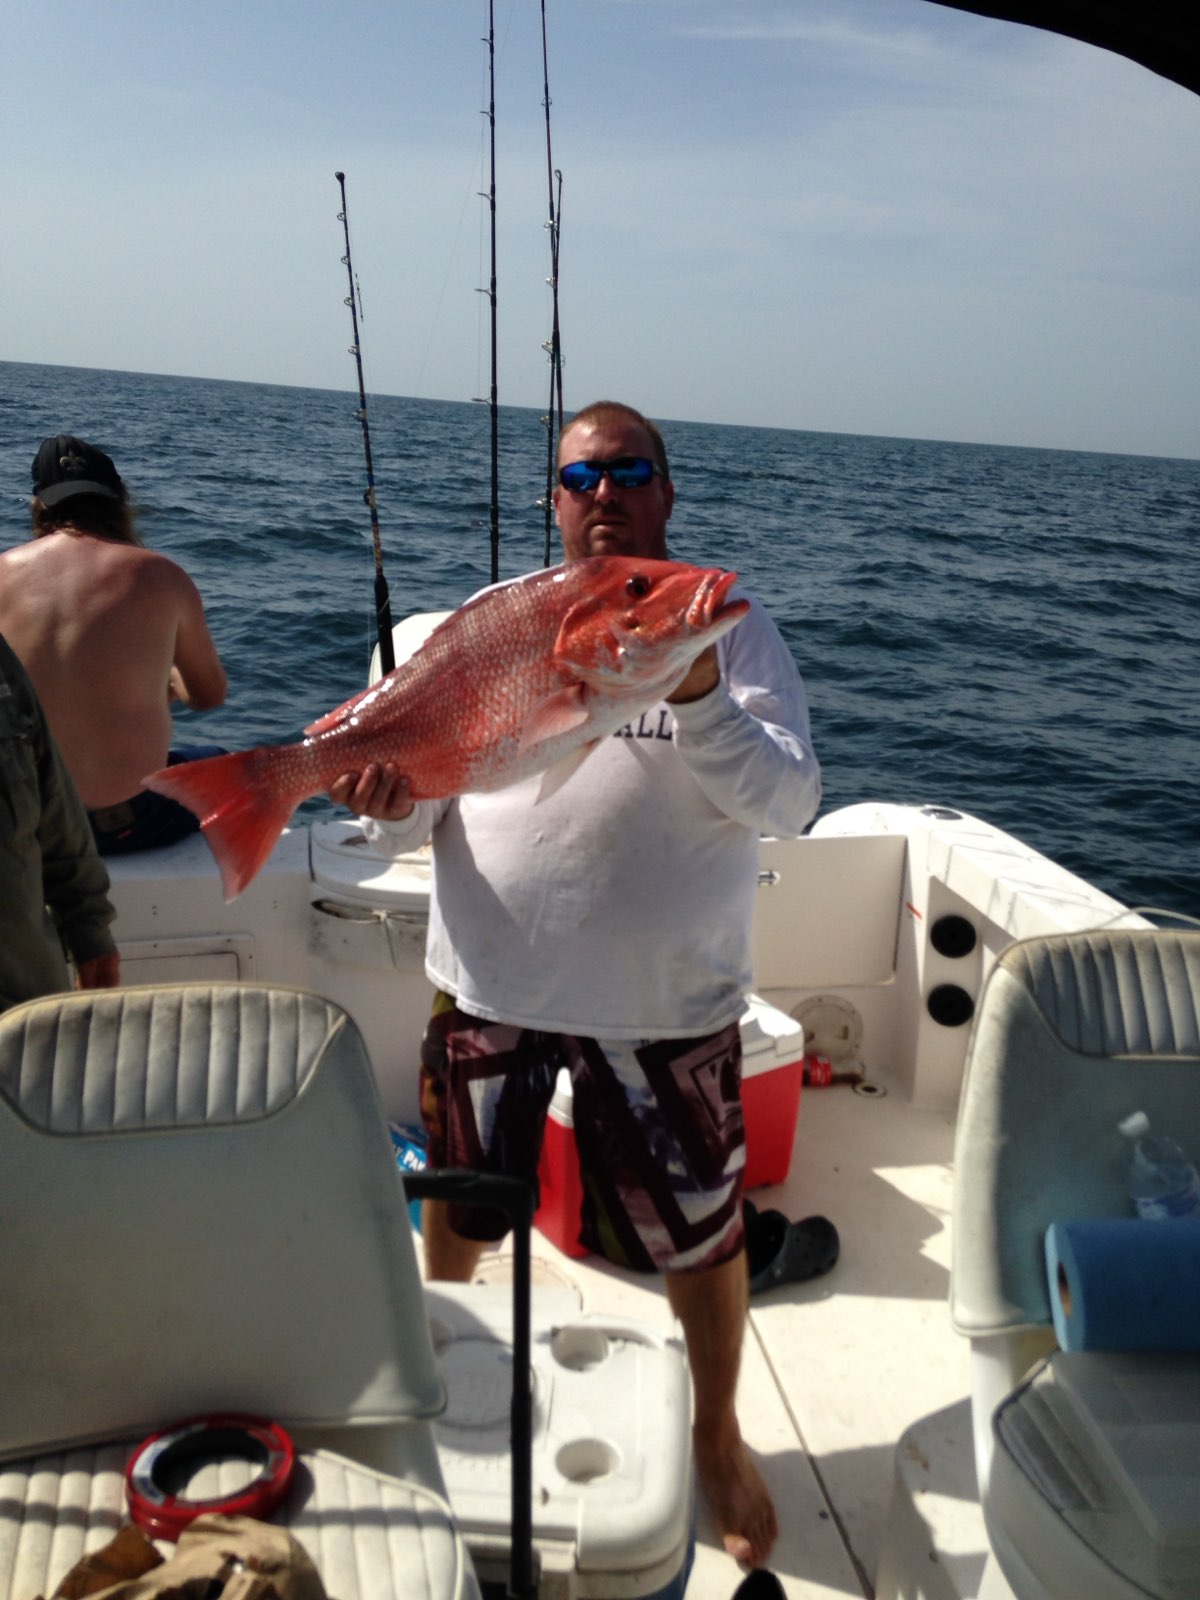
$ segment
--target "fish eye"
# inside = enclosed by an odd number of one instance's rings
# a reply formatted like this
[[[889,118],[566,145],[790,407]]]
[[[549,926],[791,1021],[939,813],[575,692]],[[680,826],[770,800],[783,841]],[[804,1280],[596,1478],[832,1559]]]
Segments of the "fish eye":
[[[642,598],[650,592],[651,586],[650,579],[644,574],[635,574],[628,579],[625,586],[626,592],[631,598]]]

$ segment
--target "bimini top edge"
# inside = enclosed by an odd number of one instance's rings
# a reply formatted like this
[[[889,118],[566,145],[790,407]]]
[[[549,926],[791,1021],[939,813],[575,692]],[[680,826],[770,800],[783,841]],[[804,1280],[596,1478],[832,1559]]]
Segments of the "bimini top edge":
[[[1119,54],[1200,95],[1200,35],[1193,7],[1179,5],[1177,0],[1007,0],[1003,3],[966,3],[962,0],[932,0],[950,8],[1051,31]]]

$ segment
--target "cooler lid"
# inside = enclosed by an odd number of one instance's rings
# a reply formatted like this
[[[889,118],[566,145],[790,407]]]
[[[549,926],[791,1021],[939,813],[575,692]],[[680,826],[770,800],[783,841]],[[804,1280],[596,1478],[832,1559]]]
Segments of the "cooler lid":
[[[326,897],[385,910],[427,914],[432,873],[432,857],[428,844],[395,859],[385,855],[370,845],[357,821],[314,822],[310,829],[310,871],[314,899]]]
[[[790,1016],[756,995],[747,995],[747,1008],[740,1020],[741,1039],[744,1058],[765,1056],[781,1063],[797,1060],[803,1055],[805,1041],[803,1025]]]
[[[690,1539],[692,1469],[690,1382],[682,1345],[658,1326],[632,1319],[579,1314],[579,1292],[537,1283],[530,1304],[533,1417],[533,1531],[538,1550],[571,1551],[575,1572],[596,1574],[583,1593],[634,1596],[659,1591],[682,1568]],[[457,1520],[467,1537],[506,1544],[511,1536],[510,1464],[512,1295],[509,1286],[438,1284],[430,1285],[429,1306],[439,1373],[447,1393],[447,1407],[434,1421],[440,1464]],[[660,1563],[668,1568],[663,1580],[641,1590],[635,1580]]]

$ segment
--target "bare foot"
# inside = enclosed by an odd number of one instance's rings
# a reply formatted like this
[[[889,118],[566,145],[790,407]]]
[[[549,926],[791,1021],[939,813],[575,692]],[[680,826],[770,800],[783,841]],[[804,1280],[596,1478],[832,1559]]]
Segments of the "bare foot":
[[[706,1442],[694,1434],[695,1455],[698,1477],[714,1515],[726,1549],[738,1562],[751,1567],[764,1566],[778,1535],[776,1512],[768,1489],[740,1433],[733,1442]]]

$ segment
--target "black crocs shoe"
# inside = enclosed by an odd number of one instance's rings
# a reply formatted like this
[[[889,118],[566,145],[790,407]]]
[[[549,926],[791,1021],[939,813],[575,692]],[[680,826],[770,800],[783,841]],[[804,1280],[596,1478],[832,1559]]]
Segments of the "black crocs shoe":
[[[786,1283],[806,1281],[828,1273],[836,1264],[841,1250],[836,1226],[824,1216],[812,1216],[791,1223],[781,1212],[770,1210],[760,1212],[749,1202],[745,1202],[744,1211],[750,1294],[760,1293]]]

